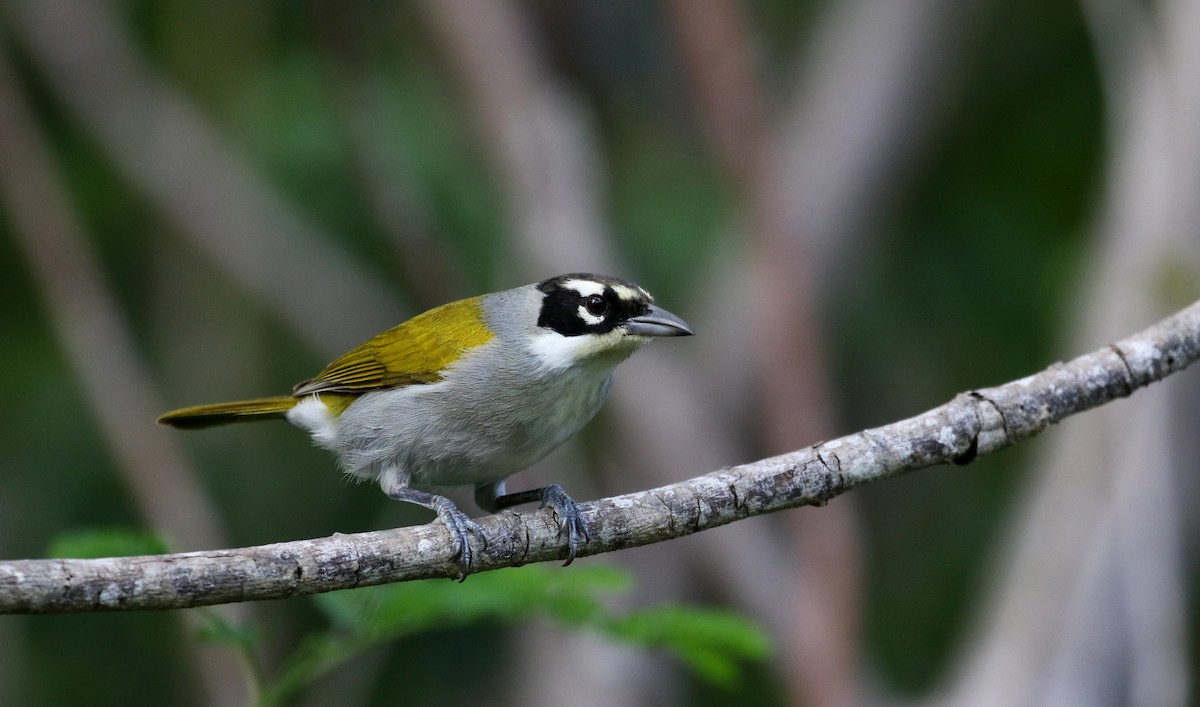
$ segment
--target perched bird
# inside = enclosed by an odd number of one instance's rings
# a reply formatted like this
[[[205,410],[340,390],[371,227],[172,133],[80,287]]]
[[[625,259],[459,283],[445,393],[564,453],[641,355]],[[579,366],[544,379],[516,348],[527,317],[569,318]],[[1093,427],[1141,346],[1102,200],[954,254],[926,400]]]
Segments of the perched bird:
[[[297,384],[290,395],[185,408],[164,414],[157,422],[185,430],[243,421],[284,419],[308,432],[317,445],[335,452],[344,471],[361,480],[376,480],[388,497],[433,509],[449,530],[465,577],[473,562],[467,532],[476,533],[487,546],[481,527],[434,489],[473,485],[476,504],[489,513],[534,500],[553,509],[569,542],[568,565],[589,536],[577,506],[559,485],[506,494],[505,478],[537,461],[572,437],[593,417],[609,394],[617,365],[655,337],[692,335],[693,331],[683,320],[654,304],[652,296],[632,282],[595,274],[573,273],[508,290],[473,297],[436,307],[380,334],[332,362],[313,379]]]

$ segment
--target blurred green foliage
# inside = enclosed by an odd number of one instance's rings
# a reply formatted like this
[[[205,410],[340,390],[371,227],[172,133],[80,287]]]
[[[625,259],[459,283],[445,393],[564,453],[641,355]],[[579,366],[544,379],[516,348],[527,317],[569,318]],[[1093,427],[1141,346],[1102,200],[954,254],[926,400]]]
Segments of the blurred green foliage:
[[[1020,1],[984,4],[958,81],[925,152],[912,164],[893,206],[868,225],[870,248],[843,270],[824,307],[843,432],[926,409],[961,390],[1020,376],[1059,356],[1056,331],[1077,273],[1100,167],[1103,117],[1094,61],[1075,3]],[[382,138],[377,156],[407,190],[410,222],[451,248],[472,293],[511,284],[504,254],[512,217],[436,41],[413,7],[357,4],[346,22],[359,50],[350,58],[334,56],[322,36],[330,17],[328,3],[130,1],[114,3],[145,56],[302,212],[339,239],[364,267],[408,290],[395,237],[372,216],[350,141],[361,109]],[[277,662],[275,694],[289,694],[346,657],[400,636],[421,635],[374,654],[390,676],[366,704],[402,697],[467,699],[485,692],[478,684],[502,679],[492,658],[505,644],[492,622],[539,618],[673,654],[706,680],[730,685],[736,659],[762,657],[766,641],[737,618],[675,607],[611,613],[597,597],[625,582],[609,568],[587,567],[490,573],[455,589],[427,582],[323,596],[313,606],[292,600],[263,606],[264,637],[211,628],[213,640],[262,649]],[[546,37],[554,71],[593,109],[603,151],[605,206],[614,237],[662,301],[702,302],[697,273],[736,221],[736,201],[702,147],[660,12],[627,2],[581,14],[536,1],[528,4]],[[170,401],[273,392],[304,377],[325,362],[197,253],[121,174],[48,85],[11,30],[0,26],[3,37],[113,287]],[[1024,449],[977,461],[969,470],[930,471],[859,491],[866,551],[866,661],[891,690],[914,695],[929,687],[948,661],[1024,460]],[[0,398],[0,557],[38,557],[64,529],[136,524],[139,520],[12,240],[10,219],[0,210]],[[5,618],[0,656],[21,652],[21,680],[0,693],[29,704],[197,704],[199,694],[186,665],[188,638],[170,614]],[[372,487],[349,487],[295,431],[279,426],[184,438],[236,545],[262,543],[427,519],[388,502]],[[747,7],[770,85],[783,85],[824,4],[761,0]],[[184,310],[161,303],[191,296],[186,315],[203,332],[187,370],[171,355],[170,326]],[[55,547],[54,554],[84,553],[137,536]],[[719,691],[695,690],[698,704],[732,702]]]
[[[286,704],[328,671],[376,646],[404,639],[417,640],[416,635],[471,624],[544,621],[576,631],[584,630],[649,650],[662,650],[674,655],[705,680],[731,688],[738,684],[740,661],[765,659],[769,651],[769,641],[755,625],[732,613],[676,605],[626,613],[612,612],[602,595],[628,590],[631,580],[627,573],[612,567],[594,566],[567,573],[530,565],[482,574],[448,592],[444,581],[427,580],[318,595],[315,602],[332,626],[305,638],[279,669],[276,677],[266,677],[256,691],[260,705]],[[244,646],[245,633],[228,627],[210,634]]]
[[[167,546],[161,539],[141,531],[126,529],[89,529],[71,531],[55,538],[45,556],[53,558],[94,558],[162,554],[168,552]]]
[[[842,298],[834,298],[831,336],[837,343],[839,377],[849,396],[847,429],[871,426],[914,413],[961,390],[1002,383],[1038,369],[1058,355],[1059,328],[1080,271],[1085,232],[1099,179],[1102,143],[1101,99],[1091,52],[1076,9],[1063,4],[1016,2],[990,16],[969,55],[970,76],[947,123],[886,238]],[[961,630],[982,588],[981,548],[993,547],[1029,450],[1028,445],[975,461],[967,471],[917,475],[863,490],[870,537],[867,586],[888,588],[869,593],[867,629],[881,666],[895,685],[914,695],[928,688],[962,640]]]

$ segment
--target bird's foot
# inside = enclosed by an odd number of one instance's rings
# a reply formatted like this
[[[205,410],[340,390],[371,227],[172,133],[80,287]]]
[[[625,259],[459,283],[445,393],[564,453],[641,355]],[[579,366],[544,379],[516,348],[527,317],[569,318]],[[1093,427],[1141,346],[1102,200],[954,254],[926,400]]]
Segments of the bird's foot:
[[[580,549],[590,538],[581,514],[576,504],[559,485],[554,484],[541,488],[506,494],[504,492],[504,480],[491,483],[476,488],[476,500],[480,507],[493,512],[521,504],[539,501],[541,508],[551,508],[558,518],[559,536],[566,534],[568,539],[568,554],[564,566],[571,564]]]
[[[450,533],[454,555],[459,559],[461,570],[459,581],[463,581],[472,569],[473,553],[469,540],[469,534],[474,534],[479,538],[482,550],[486,550],[488,542],[482,526],[457,508],[453,501],[446,497],[407,487],[396,487],[385,491],[390,498],[419,505],[434,511]]]
[[[481,550],[486,550],[488,542],[482,526],[457,508],[450,499],[436,495],[432,508],[450,532],[455,554],[459,559],[462,571],[459,581],[462,582],[471,571],[473,558],[473,551],[470,544],[468,534],[473,534],[481,540]]]
[[[556,483],[540,489],[541,499],[541,508],[551,507],[558,518],[559,530],[559,536],[567,535],[569,548],[567,558],[563,566],[570,565],[581,547],[591,539],[583,520],[582,515],[573,499]]]

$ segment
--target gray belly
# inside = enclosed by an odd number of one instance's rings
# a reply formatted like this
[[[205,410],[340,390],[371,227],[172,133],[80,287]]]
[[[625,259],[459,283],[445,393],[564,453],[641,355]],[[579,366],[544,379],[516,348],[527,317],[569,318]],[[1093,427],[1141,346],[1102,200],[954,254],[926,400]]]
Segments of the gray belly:
[[[601,407],[611,387],[611,372],[589,375],[585,373],[540,381],[526,381],[520,386],[454,385],[445,381],[365,394],[337,419],[336,451],[345,471],[360,478],[427,489],[442,486],[473,485],[501,479],[535,463],[579,431]]]

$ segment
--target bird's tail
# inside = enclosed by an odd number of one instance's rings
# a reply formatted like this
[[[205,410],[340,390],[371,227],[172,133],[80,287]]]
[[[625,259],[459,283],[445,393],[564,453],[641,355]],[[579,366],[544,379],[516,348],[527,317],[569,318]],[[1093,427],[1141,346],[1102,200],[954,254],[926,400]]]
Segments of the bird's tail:
[[[291,396],[277,396],[251,400],[194,406],[169,412],[158,418],[157,423],[181,429],[197,429],[236,422],[244,422],[274,419],[283,419],[288,411],[300,400]]]

